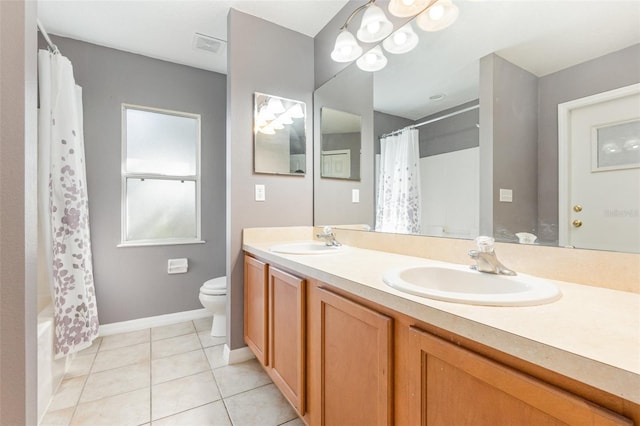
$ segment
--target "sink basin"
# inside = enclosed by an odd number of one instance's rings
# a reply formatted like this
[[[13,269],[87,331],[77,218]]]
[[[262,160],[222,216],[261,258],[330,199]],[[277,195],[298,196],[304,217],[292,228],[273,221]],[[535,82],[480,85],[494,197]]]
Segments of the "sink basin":
[[[289,254],[312,255],[315,254],[328,254],[337,253],[345,249],[345,246],[328,246],[323,242],[316,242],[311,241],[307,242],[297,242],[289,243],[273,246],[269,250],[276,253]]]
[[[424,266],[400,268],[389,270],[383,274],[383,281],[388,285],[400,291],[429,298],[451,302],[478,305],[507,306],[527,306],[538,305],[553,302],[561,297],[561,292],[554,284],[547,280],[522,274],[515,276],[506,276],[483,273],[472,270],[467,266],[449,265],[445,266]]]

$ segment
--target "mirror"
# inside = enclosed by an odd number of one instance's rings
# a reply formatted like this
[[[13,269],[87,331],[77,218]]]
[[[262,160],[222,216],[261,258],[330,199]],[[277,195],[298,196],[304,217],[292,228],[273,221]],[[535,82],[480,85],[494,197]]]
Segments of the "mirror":
[[[419,127],[421,140],[429,133],[432,145],[420,141],[420,157],[433,163],[426,178],[447,208],[430,214],[458,221],[455,225],[434,223],[421,229],[420,234],[472,239],[476,234],[491,235],[504,242],[530,242],[534,234],[534,244],[559,245],[559,186],[558,109],[561,104],[634,84],[640,81],[640,5],[622,1],[602,2],[579,1],[550,3],[530,1],[458,2],[460,17],[452,26],[439,33],[418,32],[421,40],[415,50],[402,55],[387,54],[388,66],[377,73],[365,73],[352,64],[316,91],[323,97],[330,85],[333,93],[346,90],[342,100],[351,104],[354,97],[373,98],[369,108],[373,115],[373,123],[363,122],[362,164],[376,164],[380,136],[416,124],[432,122]],[[314,225],[365,224],[375,228],[375,201],[368,206],[370,214],[347,221],[314,207]],[[314,206],[332,205],[334,211],[350,208],[349,200],[329,200],[330,193],[314,189]],[[477,206],[464,201],[474,197],[451,197],[459,193],[453,185],[462,182],[477,186]],[[477,150],[477,158],[463,168],[457,160],[446,163],[444,156],[468,153]],[[354,94],[352,88],[359,79],[372,79],[371,85],[363,88],[364,96]],[[460,224],[459,212],[476,210],[475,223]],[[361,188],[361,197],[366,190],[374,200],[376,191],[374,183],[370,188]],[[331,103],[318,104],[343,109],[334,96]],[[601,204],[593,209],[605,212],[615,207]],[[480,108],[454,114],[476,104]],[[375,166],[370,181],[377,182]],[[369,145],[373,145],[372,155],[366,155]],[[430,202],[427,211],[439,203]]]
[[[305,126],[306,108],[305,103],[298,101],[255,92],[254,100],[254,173],[295,175],[303,176],[306,172],[306,141]]]
[[[361,137],[361,116],[330,108],[324,107],[321,110],[321,178],[328,178],[354,180],[360,180],[360,159]]]

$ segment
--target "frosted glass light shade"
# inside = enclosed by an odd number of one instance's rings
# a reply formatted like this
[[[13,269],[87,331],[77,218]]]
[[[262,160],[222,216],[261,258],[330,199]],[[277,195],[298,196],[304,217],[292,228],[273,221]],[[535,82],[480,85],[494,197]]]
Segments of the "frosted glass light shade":
[[[391,14],[397,17],[410,17],[414,16],[426,8],[429,3],[429,0],[391,0],[388,6],[388,9]]]
[[[451,0],[439,0],[427,10],[416,17],[416,22],[419,28],[425,31],[438,31],[448,27],[457,19],[459,12],[458,7],[453,4]]]
[[[382,50],[380,46],[378,45],[366,53],[357,60],[357,65],[361,70],[370,72],[374,72],[383,69],[386,65],[388,61],[384,55]]]
[[[292,118],[303,118],[305,115],[300,104],[301,103],[297,103],[287,111],[287,114]]]
[[[344,29],[338,34],[331,56],[332,59],[337,62],[350,62],[359,57],[362,53],[362,49],[358,44],[354,36],[348,30]]]
[[[388,53],[399,54],[407,53],[412,50],[417,46],[419,38],[413,29],[411,23],[409,23],[399,29],[383,41],[383,46]]]
[[[359,30],[357,32],[357,37],[361,42],[371,43],[380,41],[387,37],[393,30],[393,26],[386,16],[381,8],[372,3],[367,6],[364,12]]]
[[[268,100],[267,108],[271,113],[275,114],[279,114],[285,111],[285,109],[280,99],[273,97]]]

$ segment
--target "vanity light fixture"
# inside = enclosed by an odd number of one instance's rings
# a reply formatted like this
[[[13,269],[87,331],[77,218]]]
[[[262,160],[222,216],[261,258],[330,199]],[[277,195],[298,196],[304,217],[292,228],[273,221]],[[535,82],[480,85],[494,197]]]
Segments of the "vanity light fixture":
[[[407,53],[416,47],[418,43],[418,36],[414,31],[411,23],[409,22],[383,41],[383,48],[390,53],[399,54]]]
[[[294,118],[302,118],[304,117],[304,113],[300,104],[296,103],[295,105],[290,108],[287,112],[289,117]]]
[[[416,15],[424,10],[429,4],[429,0],[391,0],[388,6],[388,9],[391,14],[397,17],[411,17]]]
[[[365,71],[374,72],[380,70],[385,67],[388,61],[384,55],[380,46],[376,46],[370,50],[358,59],[356,63],[359,68]]]
[[[418,38],[410,22],[393,33],[393,26],[382,9],[374,4],[376,0],[371,0],[360,6],[354,10],[340,29],[331,56],[335,62],[350,62],[357,59],[357,64],[360,69],[367,71],[377,71],[383,68],[388,62],[381,48],[377,46],[363,54],[363,50],[354,36],[348,29],[348,25],[359,12],[364,11],[359,29],[357,33],[357,39],[365,43],[373,43],[383,40],[382,46],[390,53],[397,54],[407,53],[417,46]],[[417,17],[416,24],[425,31],[436,31],[446,28],[456,20],[459,12],[457,7],[449,0],[391,0],[388,9],[391,14],[398,17]]]
[[[459,13],[458,7],[453,4],[451,0],[438,0],[424,12],[417,16],[416,21],[417,26],[425,31],[431,32],[443,30],[455,22]]]
[[[375,5],[374,0],[367,4],[363,15],[360,28],[357,32],[357,38],[361,41],[367,43],[372,43],[380,41],[390,35],[393,30],[393,26],[386,16],[381,8]]]
[[[275,114],[279,114],[285,112],[285,109],[280,99],[272,97],[273,98],[270,98],[267,104],[267,110],[275,115]]]

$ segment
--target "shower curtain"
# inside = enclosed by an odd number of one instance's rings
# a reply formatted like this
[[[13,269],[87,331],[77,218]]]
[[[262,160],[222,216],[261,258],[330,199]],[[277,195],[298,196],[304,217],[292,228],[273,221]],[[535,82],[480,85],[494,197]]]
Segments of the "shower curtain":
[[[419,234],[421,217],[419,162],[419,142],[417,129],[404,129],[398,134],[381,138],[381,152],[378,189],[376,197],[376,231],[410,234]]]
[[[58,52],[40,50],[38,54],[39,102],[39,180],[38,185],[39,215],[54,309],[55,338],[54,343],[56,359],[90,346],[98,333],[98,318],[93,277],[84,150],[81,88],[75,84],[72,66],[69,60]]]

